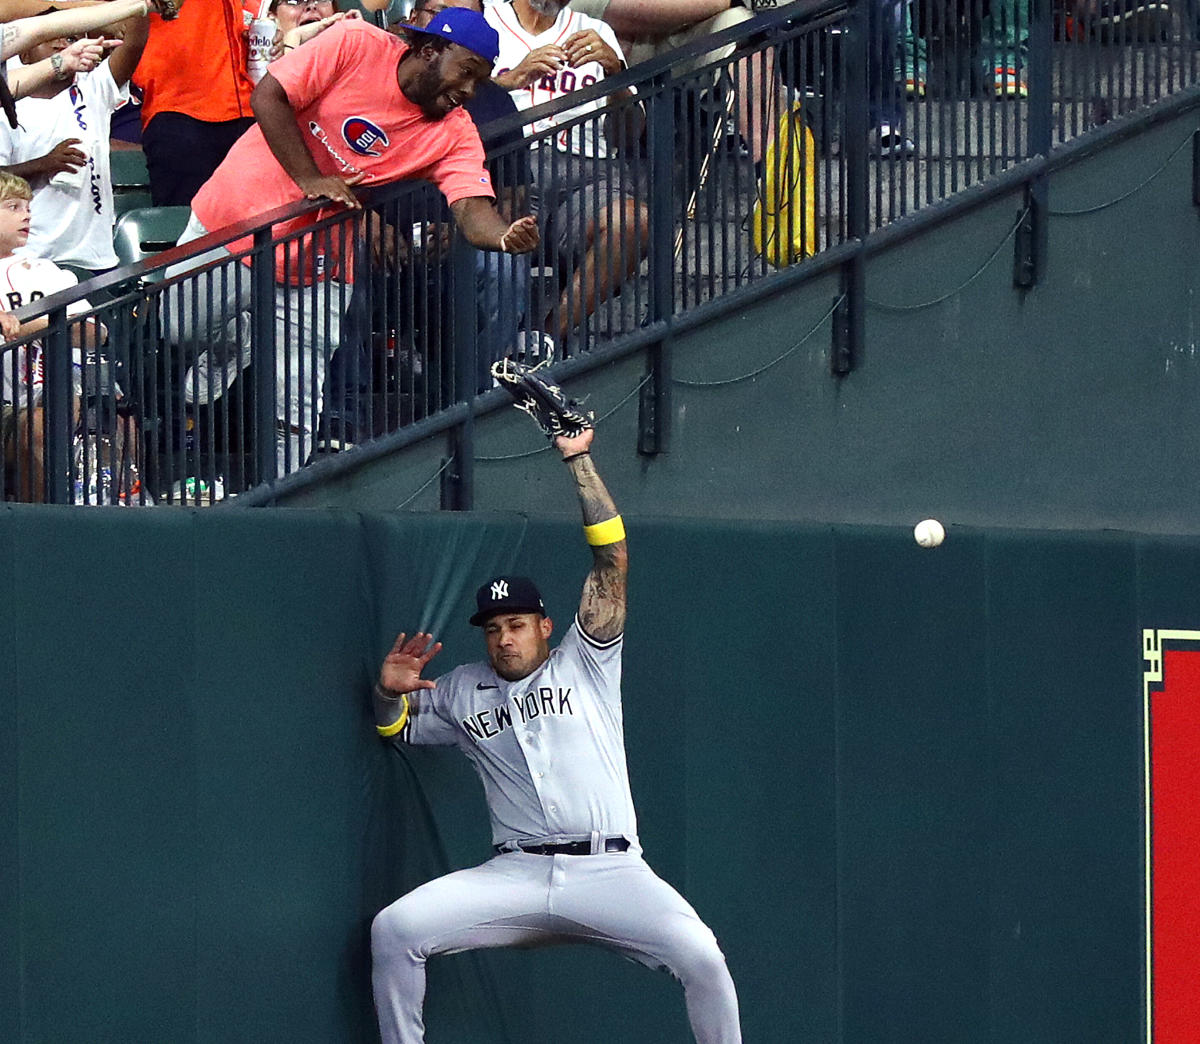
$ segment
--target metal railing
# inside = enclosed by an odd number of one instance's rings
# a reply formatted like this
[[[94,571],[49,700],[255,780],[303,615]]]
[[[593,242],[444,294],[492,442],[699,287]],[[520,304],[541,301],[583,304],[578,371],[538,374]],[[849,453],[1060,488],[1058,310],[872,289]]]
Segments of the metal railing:
[[[469,427],[473,401],[492,387],[487,365],[502,356],[567,359],[635,339],[653,339],[681,315],[719,308],[730,294],[820,254],[844,267],[843,350],[834,352],[834,372],[847,372],[854,360],[857,257],[845,253],[887,226],[1003,175],[1071,138],[1196,85],[1199,61],[1195,12],[1152,4],[1068,16],[1045,0],[918,0],[912,5],[801,0],[547,105],[487,125],[483,134],[502,211],[513,216],[537,208],[544,238],[538,253],[523,257],[475,252],[456,234],[439,194],[424,182],[367,189],[361,215],[300,203],[215,232],[21,309],[20,318],[49,317],[39,351],[32,336],[5,346],[3,364],[8,400],[38,408],[11,412],[6,497],[78,503],[207,503],[254,489],[242,502],[269,500],[271,486],[319,458],[340,454],[316,472],[322,475],[435,430]],[[450,484],[446,506],[469,506],[471,492]],[[299,217],[311,223],[282,236],[278,227]],[[466,458],[453,470],[461,485],[470,468]],[[456,440],[458,456],[470,456],[469,438]]]

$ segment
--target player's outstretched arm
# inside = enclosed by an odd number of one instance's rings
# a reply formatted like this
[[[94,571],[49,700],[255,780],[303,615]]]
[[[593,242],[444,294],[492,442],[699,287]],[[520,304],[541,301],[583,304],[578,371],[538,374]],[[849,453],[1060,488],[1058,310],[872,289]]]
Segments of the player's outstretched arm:
[[[579,612],[580,625],[588,635],[598,641],[608,641],[623,633],[626,619],[626,598],[628,565],[627,544],[622,523],[612,498],[599,475],[589,452],[595,429],[587,428],[576,437],[557,436],[555,443],[574,478],[579,496],[586,536],[593,552],[593,566],[584,583]]]
[[[433,642],[431,634],[418,632],[410,640],[405,633],[401,633],[384,659],[373,695],[373,702],[378,732],[385,736],[391,736],[400,731],[407,722],[410,711],[409,695],[423,689],[435,689],[435,682],[420,677],[424,668],[442,648],[441,642]]]

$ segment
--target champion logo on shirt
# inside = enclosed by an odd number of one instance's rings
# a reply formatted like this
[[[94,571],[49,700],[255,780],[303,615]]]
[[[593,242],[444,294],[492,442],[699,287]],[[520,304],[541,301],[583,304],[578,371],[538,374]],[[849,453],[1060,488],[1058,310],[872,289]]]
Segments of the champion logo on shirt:
[[[364,117],[354,116],[345,120],[342,126],[342,136],[353,151],[364,156],[380,156],[381,150],[388,147],[390,143],[388,136],[382,129]]]
[[[68,88],[68,97],[71,104],[76,122],[81,129],[86,131],[88,127],[87,123],[84,117],[86,110],[86,106],[83,95],[77,86],[73,84]]]

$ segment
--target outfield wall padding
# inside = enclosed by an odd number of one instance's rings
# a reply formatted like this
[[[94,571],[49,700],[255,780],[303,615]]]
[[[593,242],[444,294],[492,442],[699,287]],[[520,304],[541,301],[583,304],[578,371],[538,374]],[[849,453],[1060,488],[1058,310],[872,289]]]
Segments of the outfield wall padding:
[[[740,990],[747,1044],[1131,1043],[1144,1025],[1141,627],[1199,627],[1200,539],[953,529],[942,549],[919,550],[907,529],[628,518],[632,572],[624,690],[629,764],[647,860],[686,894],[718,935]],[[487,858],[490,841],[481,789],[463,758],[450,750],[401,751],[378,741],[371,726],[368,684],[397,630],[431,629],[446,643],[437,668],[480,655],[480,634],[466,624],[476,585],[498,570],[524,571],[540,579],[559,634],[570,621],[590,558],[576,524],[510,515],[393,515],[306,511],[42,509],[6,506],[0,516],[0,1039],[22,1044],[277,1041],[318,1044],[376,1040],[369,990],[368,927],[376,910],[430,876]],[[686,1042],[681,990],[670,979],[591,948],[447,957],[430,962],[430,1044]]]

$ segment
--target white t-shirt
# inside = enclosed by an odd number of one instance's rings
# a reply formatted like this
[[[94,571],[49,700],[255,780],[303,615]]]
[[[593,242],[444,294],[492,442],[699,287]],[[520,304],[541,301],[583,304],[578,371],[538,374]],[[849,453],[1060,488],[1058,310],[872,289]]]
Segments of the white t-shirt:
[[[0,135],[0,165],[13,165],[42,157],[67,138],[81,139],[78,148],[88,156],[88,162],[79,172],[78,187],[66,188],[53,184],[37,185],[31,207],[31,230],[27,245],[18,251],[21,255],[45,258],[90,269],[110,268],[119,263],[113,248],[114,211],[109,142],[111,113],[129,98],[128,85],[118,87],[106,61],[91,73],[77,75],[73,84],[50,99],[23,98],[16,103],[20,128]]]
[[[552,27],[540,34],[531,35],[521,26],[512,4],[498,3],[485,9],[485,18],[499,34],[499,52],[492,76],[499,76],[517,66],[530,51],[548,45],[559,45],[578,32],[592,28],[624,61],[624,55],[613,29],[606,23],[566,8],[561,9]],[[526,87],[509,92],[517,107],[522,111],[593,84],[605,78],[605,70],[599,62],[587,62],[575,68],[564,67],[553,75],[533,80]],[[609,152],[602,128],[598,131],[593,121],[586,121],[572,129],[560,131],[553,139],[558,149],[582,156],[604,158]],[[538,133],[575,117],[604,107],[607,99],[601,98],[549,118],[537,121],[526,129],[527,134]]]
[[[14,254],[0,259],[0,305],[4,310],[11,311],[37,300],[76,285],[78,281],[74,274],[43,258],[30,258]],[[44,375],[41,342],[34,342],[29,349],[22,347],[0,353],[0,369],[3,373],[3,401],[22,407],[30,404],[28,392],[33,388],[32,406],[40,402]],[[90,310],[91,304],[82,298],[67,305],[67,315],[75,315]],[[81,366],[82,358],[80,350],[73,350],[73,363]]]

